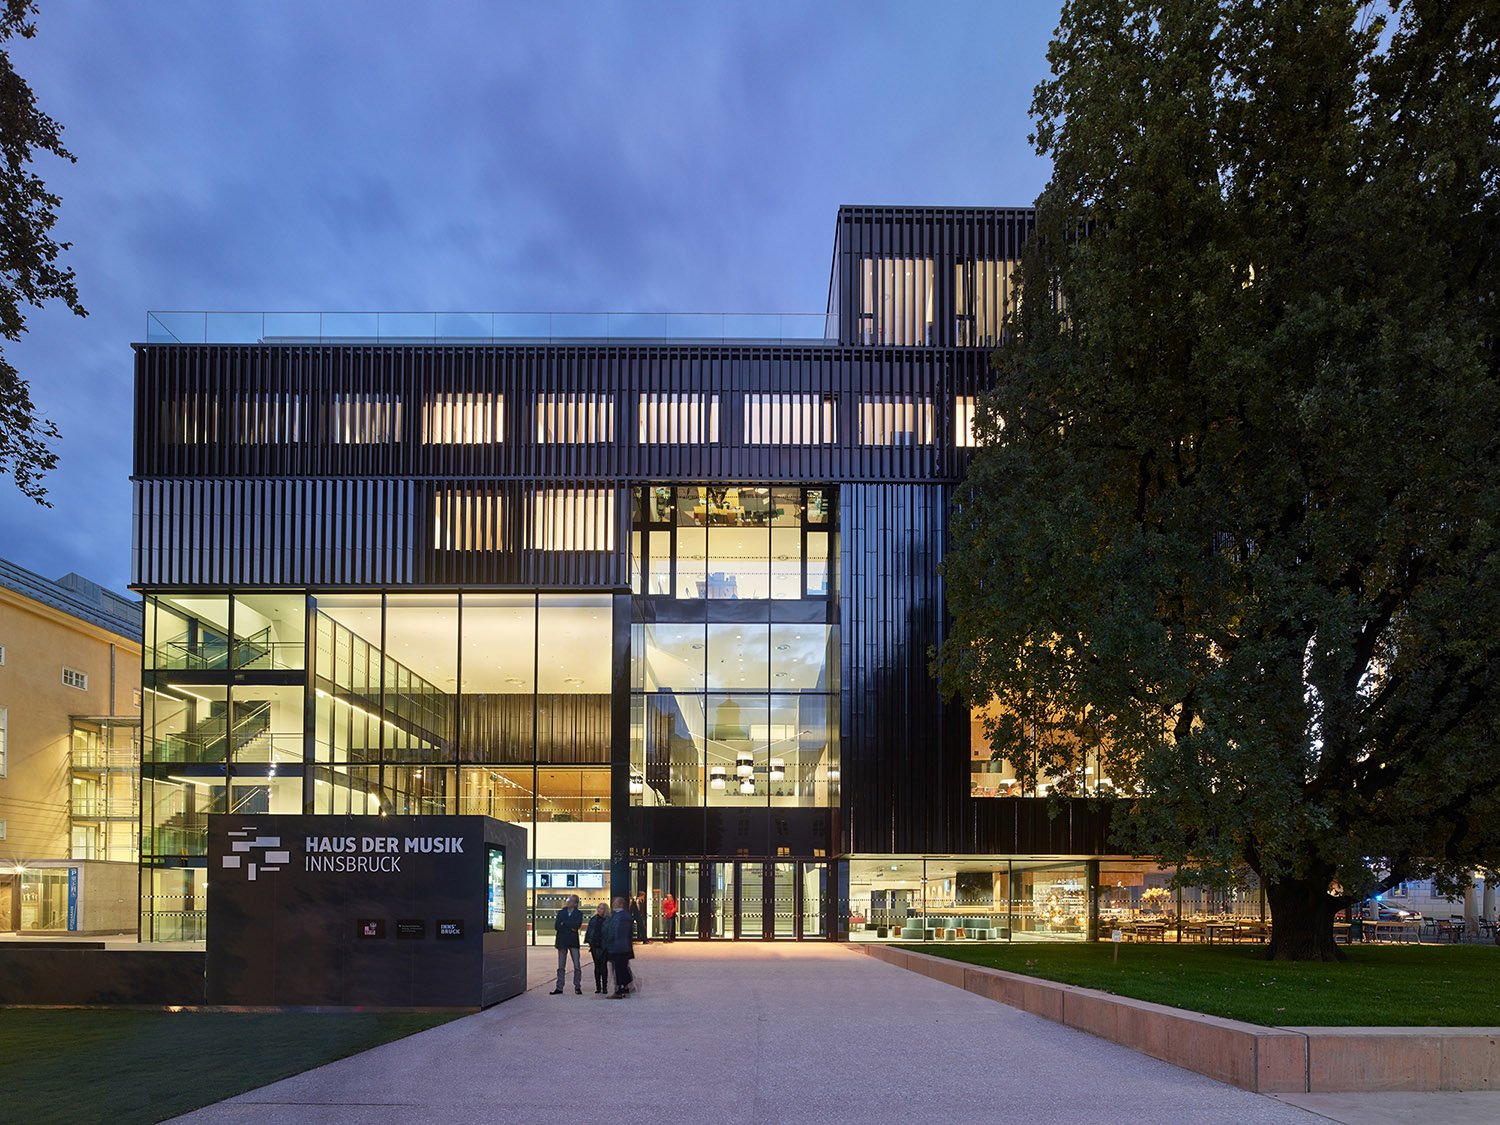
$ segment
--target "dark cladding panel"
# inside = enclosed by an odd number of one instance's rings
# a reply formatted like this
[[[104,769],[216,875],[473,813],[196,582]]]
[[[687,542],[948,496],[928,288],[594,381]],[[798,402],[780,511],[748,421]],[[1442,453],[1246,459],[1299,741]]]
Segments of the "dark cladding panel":
[[[838,213],[830,304],[839,342],[848,345],[871,339],[872,317],[878,316],[881,303],[889,313],[898,310],[907,297],[932,304],[931,332],[901,332],[905,344],[945,347],[963,343],[956,332],[955,267],[968,261],[1016,261],[1034,226],[1035,214],[1031,208],[937,208],[845,206]],[[878,270],[866,277],[865,271],[868,263],[931,263],[931,272],[909,289],[903,285],[892,290],[889,276],[883,285]],[[866,290],[873,283],[876,298]],[[907,330],[914,323],[907,317]]]
[[[526,833],[517,826],[478,816],[214,816],[210,818],[206,998],[209,1004],[301,1006],[481,1007],[525,991]],[[488,858],[492,849],[501,861],[492,868]]]
[[[843,850],[864,853],[945,852],[958,828],[968,787],[964,717],[959,706],[943,706],[928,667],[929,650],[942,642],[944,620],[940,577],[947,487],[907,485],[847,485],[840,489],[840,620],[842,655]]]
[[[412,565],[413,499],[411,482],[396,480],[238,478],[142,480],[135,483],[135,583],[148,586],[363,585],[405,583],[417,579]]]

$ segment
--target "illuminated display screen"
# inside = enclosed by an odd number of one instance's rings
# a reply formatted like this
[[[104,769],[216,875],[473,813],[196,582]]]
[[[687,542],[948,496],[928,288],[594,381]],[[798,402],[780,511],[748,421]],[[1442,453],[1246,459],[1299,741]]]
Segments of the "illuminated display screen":
[[[487,931],[503,931],[505,927],[505,874],[504,849],[492,846],[487,848],[487,899],[485,927]]]

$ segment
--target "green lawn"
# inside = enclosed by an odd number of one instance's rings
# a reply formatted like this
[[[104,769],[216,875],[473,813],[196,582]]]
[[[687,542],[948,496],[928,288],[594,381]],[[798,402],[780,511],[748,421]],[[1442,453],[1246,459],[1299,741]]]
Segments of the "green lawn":
[[[158,1121],[448,1021],[452,1015],[429,1013],[257,1013],[0,1009],[0,1086],[7,1106],[29,1125],[106,1121],[113,1125]]]
[[[908,944],[902,948],[1267,1026],[1500,1026],[1500,947],[1472,945],[1360,945],[1348,949],[1348,960],[1340,964],[1270,962],[1259,959],[1259,947],[1163,943],[1121,943],[1118,964],[1112,963],[1112,944],[1029,944],[954,946]]]

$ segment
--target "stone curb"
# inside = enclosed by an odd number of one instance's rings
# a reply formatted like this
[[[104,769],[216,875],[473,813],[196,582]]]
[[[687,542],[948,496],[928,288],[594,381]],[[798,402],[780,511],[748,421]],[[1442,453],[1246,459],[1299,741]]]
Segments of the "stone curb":
[[[859,951],[890,964],[1089,1033],[1237,1087],[1264,1094],[1293,1093],[1483,1091],[1500,1089],[1500,1028],[1393,1028],[1265,1027],[914,952],[875,945],[857,945]]]

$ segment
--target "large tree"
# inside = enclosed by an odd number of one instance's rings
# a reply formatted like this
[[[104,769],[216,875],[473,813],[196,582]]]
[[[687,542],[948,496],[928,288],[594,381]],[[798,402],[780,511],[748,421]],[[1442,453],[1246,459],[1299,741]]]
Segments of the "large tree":
[[[70,247],[51,236],[60,201],[32,169],[38,151],[73,162],[74,156],[62,145],[58,123],[38,109],[29,84],[14,70],[8,51],[0,47],[0,336],[14,343],[26,330],[26,307],[38,307],[50,300],[62,300],[76,315],[86,315],[77,293],[73,270],[58,264],[59,255]],[[23,493],[46,505],[42,476],[58,459],[48,443],[59,436],[53,424],[37,415],[28,384],[0,349],[0,474],[10,473]],[[35,35],[35,0],[5,0],[0,11],[0,46],[15,37],[30,38]]]
[[[945,570],[954,627],[937,663],[947,689],[980,704],[998,696],[990,731],[1002,753],[1065,790],[1080,743],[1101,745],[1116,794],[1116,841],[1211,880],[1247,864],[1264,885],[1274,922],[1271,957],[1336,959],[1332,917],[1342,904],[1398,880],[1431,875],[1454,882],[1500,861],[1500,377],[1497,373],[1500,9],[1490,0],[1398,1],[1389,20],[1366,4],[1305,0],[1069,0],[1049,52],[1053,76],[1035,92],[1036,146],[1054,165],[1038,207],[1038,233],[1022,264],[1023,297],[978,424],[981,448],[955,503],[955,544]]]

